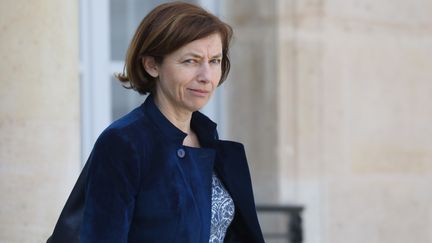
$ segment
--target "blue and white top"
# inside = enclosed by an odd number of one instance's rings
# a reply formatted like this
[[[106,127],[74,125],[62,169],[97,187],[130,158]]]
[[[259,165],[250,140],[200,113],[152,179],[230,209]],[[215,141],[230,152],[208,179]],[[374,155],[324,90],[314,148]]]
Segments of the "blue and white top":
[[[211,212],[212,210],[211,221],[211,227],[209,243],[223,243],[228,228],[234,217],[235,209],[234,203],[230,195],[214,172],[213,174],[212,181],[212,205]]]

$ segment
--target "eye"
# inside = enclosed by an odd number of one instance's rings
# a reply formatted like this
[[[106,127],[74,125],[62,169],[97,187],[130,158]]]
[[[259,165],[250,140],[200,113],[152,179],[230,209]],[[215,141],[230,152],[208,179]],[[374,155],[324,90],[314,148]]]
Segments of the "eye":
[[[187,59],[182,62],[185,64],[194,64],[198,62],[194,59]]]
[[[220,58],[216,58],[211,60],[210,59],[210,63],[214,64],[218,64],[218,66],[221,62],[221,59]]]

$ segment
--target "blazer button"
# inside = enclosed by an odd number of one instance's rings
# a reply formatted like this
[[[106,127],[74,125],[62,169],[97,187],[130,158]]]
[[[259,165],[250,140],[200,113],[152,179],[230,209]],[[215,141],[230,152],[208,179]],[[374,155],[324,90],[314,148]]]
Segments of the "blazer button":
[[[181,148],[177,150],[177,156],[180,158],[184,158],[185,156],[185,150],[182,148]]]

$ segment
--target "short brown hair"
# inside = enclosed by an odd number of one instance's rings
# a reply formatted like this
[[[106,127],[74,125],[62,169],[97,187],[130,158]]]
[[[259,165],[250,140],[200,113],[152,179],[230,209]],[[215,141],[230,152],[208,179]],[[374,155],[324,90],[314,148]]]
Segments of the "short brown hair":
[[[219,85],[225,81],[230,69],[230,62],[228,54],[229,50],[229,46],[232,36],[232,28],[217,17],[198,6],[192,4],[181,2],[172,2],[159,5],[154,9],[142,20],[135,33],[127,51],[124,69],[122,73],[116,75],[117,79],[124,83],[126,88],[131,88],[137,91],[141,94],[146,94],[153,91],[157,78],[153,77],[145,71],[141,61],[144,56],[150,56],[154,58],[158,64],[162,63],[164,57],[191,42],[208,36],[215,33],[220,34],[222,42],[222,50],[221,77]]]

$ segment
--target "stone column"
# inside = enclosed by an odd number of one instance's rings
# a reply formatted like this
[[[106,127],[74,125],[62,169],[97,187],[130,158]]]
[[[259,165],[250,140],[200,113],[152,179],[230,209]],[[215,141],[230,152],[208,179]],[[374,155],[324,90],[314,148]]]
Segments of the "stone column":
[[[51,0],[27,1],[3,0],[0,4],[0,78],[1,82],[0,97],[0,242],[16,243],[31,242],[44,242],[51,232],[62,207],[75,181],[80,168],[79,133],[79,114],[78,5],[77,1],[61,1]]]
[[[432,119],[432,17],[430,13],[432,2],[427,0],[408,1],[398,0],[394,1],[326,1],[322,54],[323,86],[321,99],[322,121],[322,156],[324,183],[322,189],[323,197],[325,233],[325,242],[340,243],[348,241],[354,243],[367,242],[371,243],[392,242],[431,242],[432,180]]]
[[[232,54],[233,70],[225,88],[228,116],[228,135],[246,143],[258,202],[283,203],[295,202],[304,205],[304,230],[306,243],[334,243],[431,242],[432,182],[432,45],[432,2],[427,0],[403,1],[305,0],[241,1],[225,2],[225,15],[237,32]]]
[[[295,123],[292,131],[279,131],[283,135],[281,147],[288,156],[292,152],[292,159],[281,159],[282,177],[281,192],[283,201],[298,201],[306,206],[304,222],[305,242],[334,243],[431,242],[432,182],[432,84],[431,58],[432,54],[432,3],[426,0],[404,1],[333,1],[313,0],[307,1],[279,0],[280,55],[290,57],[280,59],[279,67],[293,67],[285,72],[281,69],[279,82],[286,85],[279,91],[281,120]],[[292,188],[292,179],[295,186],[294,194],[285,193],[284,188]],[[292,112],[282,107],[289,102],[294,104]],[[291,99],[284,101],[282,92],[293,94]],[[294,175],[287,168],[295,168]]]
[[[224,18],[233,26],[235,33],[231,55],[232,67],[229,79],[223,85],[224,112],[227,116],[225,129],[229,139],[239,141],[245,144],[254,185],[256,200],[260,203],[275,202],[278,198],[279,191],[278,172],[278,158],[277,154],[278,138],[277,134],[278,128],[277,100],[275,94],[277,87],[277,40],[275,6],[275,1],[242,0],[234,2],[225,1]]]

